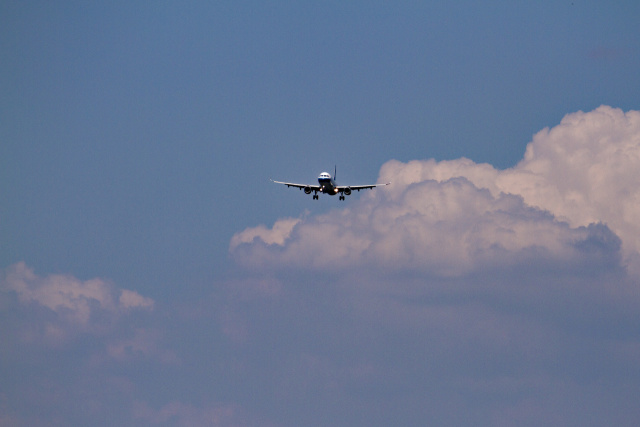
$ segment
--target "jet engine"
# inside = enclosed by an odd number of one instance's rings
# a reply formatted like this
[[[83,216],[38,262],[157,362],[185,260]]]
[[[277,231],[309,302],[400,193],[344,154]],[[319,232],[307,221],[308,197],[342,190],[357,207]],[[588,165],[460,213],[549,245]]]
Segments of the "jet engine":
[[[312,190],[309,186],[305,187],[304,186],[304,190],[305,194],[311,194]]]
[[[346,187],[343,191],[344,195],[349,196],[351,194],[351,190],[350,187]]]

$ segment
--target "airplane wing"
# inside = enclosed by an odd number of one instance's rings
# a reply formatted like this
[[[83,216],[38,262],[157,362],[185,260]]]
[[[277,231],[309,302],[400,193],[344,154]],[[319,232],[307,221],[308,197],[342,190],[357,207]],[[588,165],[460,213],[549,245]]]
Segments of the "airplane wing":
[[[318,185],[299,184],[295,183],[284,182],[276,181],[271,179],[272,182],[285,185],[288,187],[294,187],[302,189],[307,188],[311,189],[313,191],[320,191],[321,187]]]
[[[348,186],[337,186],[336,188],[341,192],[343,192],[348,189],[352,191],[358,191],[366,189],[372,189],[376,187],[390,185],[390,182],[387,183],[379,184],[364,185]]]

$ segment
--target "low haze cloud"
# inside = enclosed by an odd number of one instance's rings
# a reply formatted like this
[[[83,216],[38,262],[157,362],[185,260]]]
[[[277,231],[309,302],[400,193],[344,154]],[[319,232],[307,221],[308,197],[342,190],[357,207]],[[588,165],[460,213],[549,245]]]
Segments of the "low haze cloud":
[[[225,371],[232,359],[211,357],[215,353],[193,351],[203,340],[210,346],[211,330],[220,329],[219,336],[225,337],[224,325],[218,314],[211,320],[206,313],[207,327],[202,325],[203,313],[224,311],[219,304],[191,307],[158,307],[156,301],[135,291],[121,288],[108,280],[97,278],[82,280],[70,275],[53,274],[41,276],[25,263],[21,262],[7,268],[0,280],[0,308],[3,320],[0,324],[0,366],[3,376],[0,386],[0,426],[24,426],[76,425],[221,426],[267,425],[260,421],[252,421],[237,404],[224,402],[224,397],[206,393],[193,401],[193,387],[202,387],[202,378],[211,379],[204,366],[212,363],[216,373]],[[223,341],[215,340],[216,350]]]

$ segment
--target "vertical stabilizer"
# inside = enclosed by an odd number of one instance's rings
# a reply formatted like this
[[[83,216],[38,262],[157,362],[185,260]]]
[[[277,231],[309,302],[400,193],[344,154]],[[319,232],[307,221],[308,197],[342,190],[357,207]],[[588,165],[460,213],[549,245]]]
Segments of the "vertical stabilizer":
[[[337,165],[334,165],[334,173],[333,180],[336,181],[337,167]]]

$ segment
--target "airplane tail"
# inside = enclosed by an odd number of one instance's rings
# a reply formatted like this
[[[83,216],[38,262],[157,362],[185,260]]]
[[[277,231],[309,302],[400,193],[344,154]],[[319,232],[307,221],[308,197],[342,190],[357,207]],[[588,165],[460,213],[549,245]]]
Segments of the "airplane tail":
[[[336,181],[337,169],[337,165],[334,165],[334,173],[333,180]]]

